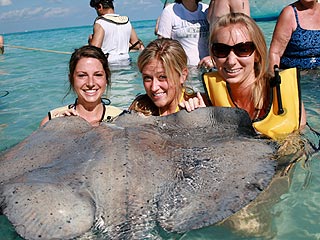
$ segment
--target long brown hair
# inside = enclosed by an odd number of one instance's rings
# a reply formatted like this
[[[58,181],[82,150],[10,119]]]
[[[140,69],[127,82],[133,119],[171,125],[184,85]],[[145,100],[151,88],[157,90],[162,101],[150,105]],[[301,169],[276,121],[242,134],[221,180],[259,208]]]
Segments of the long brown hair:
[[[111,73],[109,68],[108,61],[101,49],[97,47],[89,45],[85,45],[85,46],[75,50],[71,56],[70,60],[69,61],[69,87],[68,91],[66,95],[67,95],[72,91],[74,90],[74,79],[73,77],[75,69],[80,59],[85,58],[94,58],[98,60],[99,60],[102,65],[106,75],[107,87],[107,91],[111,86]]]

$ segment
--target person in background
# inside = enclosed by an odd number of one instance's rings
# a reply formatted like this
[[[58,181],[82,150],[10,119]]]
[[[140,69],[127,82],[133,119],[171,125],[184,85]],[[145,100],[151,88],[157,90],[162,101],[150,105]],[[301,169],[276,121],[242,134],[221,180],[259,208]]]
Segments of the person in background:
[[[205,88],[207,91],[213,106],[236,107],[246,110],[250,117],[257,132],[262,133],[272,138],[278,138],[297,130],[306,124],[306,115],[299,92],[297,73],[296,69],[292,69],[285,74],[282,78],[293,78],[285,81],[281,81],[281,95],[276,94],[272,95],[272,84],[278,84],[278,81],[274,81],[268,69],[268,55],[267,48],[264,36],[260,28],[252,18],[242,13],[231,13],[218,18],[212,27],[210,38],[211,54],[216,64],[217,72],[207,73],[204,76]],[[282,96],[283,108],[287,110],[280,114],[277,110],[281,108],[275,96]]]
[[[160,19],[160,15],[157,19],[155,28],[154,32],[156,36],[158,36],[157,31],[158,33],[158,28]],[[166,0],[163,6],[163,9],[171,3],[166,2],[168,1]]]
[[[75,50],[70,59],[69,64],[69,84],[70,82],[69,93],[72,89],[77,96],[74,104],[73,104],[55,109],[49,112],[47,116],[40,122],[40,127],[53,118],[67,116],[79,116],[83,118],[93,126],[98,126],[101,121],[110,121],[123,111],[118,108],[108,105],[108,100],[103,98],[106,91],[106,88],[111,86],[111,82],[110,78],[111,74],[108,65],[107,59],[100,48],[93,46],[84,46]]]
[[[0,35],[0,54],[4,54],[4,39],[2,35]]]
[[[93,34],[89,36],[88,44],[101,48],[108,58],[109,64],[112,65],[127,65],[131,62],[129,54],[129,50],[142,50],[144,47],[142,41],[138,39],[138,37],[127,16],[121,16],[115,13],[114,9],[113,0],[90,0],[90,6],[96,10],[98,16],[94,23],[93,30]]]
[[[208,20],[211,25],[216,21],[216,19],[226,14],[234,12],[240,12],[250,16],[250,11],[249,0],[211,0],[208,11],[208,15],[207,16]]]
[[[298,0],[283,9],[277,21],[270,46],[269,54],[270,70],[276,65],[283,69],[295,67],[302,69],[312,69],[320,66],[320,3],[316,0]]]
[[[211,27],[217,19],[218,18],[229,13],[234,12],[240,12],[250,16],[250,11],[249,0],[211,0],[210,3],[208,10],[207,18],[210,25]],[[215,65],[214,60],[212,60],[212,63],[214,67]],[[204,64],[202,60],[199,64],[199,65]]]
[[[140,95],[134,100],[128,110],[134,110],[142,113],[147,116],[165,116],[177,112],[184,107],[187,111],[191,111],[197,108],[206,106],[206,105],[199,93],[195,93],[191,88],[186,87],[185,83],[187,79],[188,75],[187,56],[181,44],[176,40],[163,38],[152,41],[140,54],[137,61],[138,67],[141,73],[146,94]]]
[[[160,17],[158,31],[157,33],[160,38],[169,38],[177,40],[180,42],[188,56],[188,65],[208,68],[212,68],[213,64],[209,55],[208,44],[209,28],[209,24],[207,20],[207,15],[208,5],[203,3],[199,0],[175,0],[175,4],[171,4],[164,8]]]

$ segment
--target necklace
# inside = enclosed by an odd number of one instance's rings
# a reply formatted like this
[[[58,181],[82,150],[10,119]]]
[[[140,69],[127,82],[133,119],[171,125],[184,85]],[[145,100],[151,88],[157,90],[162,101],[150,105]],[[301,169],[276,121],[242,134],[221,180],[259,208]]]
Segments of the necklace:
[[[101,122],[105,119],[104,118],[106,111],[106,107],[104,102],[101,98],[101,102],[103,109],[102,114],[99,120],[100,121],[92,121],[95,122]],[[74,108],[76,111],[76,107],[78,102],[78,98],[76,98],[75,103],[70,105],[69,108]]]

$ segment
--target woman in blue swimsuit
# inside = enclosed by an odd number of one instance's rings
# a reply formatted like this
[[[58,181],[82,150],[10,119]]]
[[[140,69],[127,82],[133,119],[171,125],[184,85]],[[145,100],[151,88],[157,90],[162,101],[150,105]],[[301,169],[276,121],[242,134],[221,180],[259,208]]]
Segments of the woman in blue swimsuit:
[[[284,8],[281,13],[276,24],[271,43],[269,53],[270,70],[272,70],[275,64],[284,69],[287,68],[296,67],[302,69],[312,69],[320,67],[320,3],[316,0],[299,0]]]

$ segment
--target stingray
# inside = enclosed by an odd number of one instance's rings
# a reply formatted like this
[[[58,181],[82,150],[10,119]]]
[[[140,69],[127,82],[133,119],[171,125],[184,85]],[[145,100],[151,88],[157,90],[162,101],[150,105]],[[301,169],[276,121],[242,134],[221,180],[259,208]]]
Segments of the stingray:
[[[37,130],[20,143],[2,154],[0,158],[0,203],[2,213],[6,215],[19,235],[27,239],[70,239],[86,236],[92,236],[103,239],[139,239],[156,238],[157,231],[163,230],[174,233],[181,233],[215,224],[227,218],[254,200],[268,185],[275,174],[276,162],[273,157],[275,152],[275,146],[265,139],[257,138],[247,113],[241,109],[231,108],[206,107],[189,113],[183,110],[175,114],[163,117],[144,117],[135,112],[124,112],[112,123],[102,123],[97,127],[93,127],[79,117],[56,118]]]

